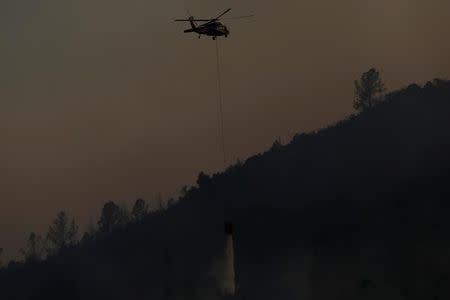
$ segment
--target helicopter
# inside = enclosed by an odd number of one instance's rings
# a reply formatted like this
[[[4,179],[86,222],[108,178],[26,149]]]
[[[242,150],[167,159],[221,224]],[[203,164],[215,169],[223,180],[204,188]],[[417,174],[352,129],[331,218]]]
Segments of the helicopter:
[[[184,33],[197,33],[199,38],[203,35],[210,36],[215,41],[217,37],[222,36],[228,37],[230,33],[229,29],[219,21],[226,14],[231,11],[231,7],[221,14],[215,18],[211,19],[196,19],[191,15],[188,19],[176,19],[175,22],[190,22],[191,28],[184,30]],[[253,17],[253,15],[243,16],[237,17],[227,18],[228,20],[233,19],[239,19]],[[198,25],[197,26],[196,22],[207,22],[202,24]]]

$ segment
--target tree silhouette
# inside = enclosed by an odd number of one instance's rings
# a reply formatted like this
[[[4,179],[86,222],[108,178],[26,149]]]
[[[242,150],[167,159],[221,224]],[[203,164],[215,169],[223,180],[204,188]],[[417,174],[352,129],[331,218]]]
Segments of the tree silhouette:
[[[19,250],[22,255],[23,255],[26,262],[33,263],[38,262],[42,259],[44,250],[44,244],[42,239],[41,236],[37,235],[33,232],[32,232],[29,237],[28,239],[26,248],[22,249]]]
[[[135,221],[141,220],[148,212],[148,207],[144,200],[140,198],[138,199],[137,199],[133,207],[132,212],[132,216]]]
[[[383,100],[383,93],[385,92],[385,88],[384,84],[381,79],[379,71],[373,68],[366,72],[362,75],[360,80],[355,80],[354,84],[355,86],[355,98],[353,106],[356,110],[363,111],[370,109],[379,102]]]
[[[58,252],[64,248],[75,244],[78,231],[78,227],[76,224],[74,219],[70,222],[67,215],[64,211],[60,211],[57,215],[53,223],[49,228],[47,234],[48,247],[48,251],[50,254],[54,254]]]
[[[282,147],[282,145],[279,137],[277,140],[275,140],[270,149],[270,151],[277,151],[281,149]]]
[[[207,185],[210,181],[210,176],[209,176],[203,172],[200,172],[199,174],[196,182],[199,187],[202,187]]]
[[[132,218],[130,213],[127,207],[123,205],[121,206],[119,206],[118,225],[122,225],[126,224],[130,222]]]
[[[87,226],[87,231],[85,231],[83,235],[81,240],[82,242],[86,242],[92,240],[94,240],[97,233],[97,229],[95,225],[92,221],[92,219],[89,219],[88,228]]]
[[[158,210],[161,211],[165,209],[164,202],[164,201],[160,193],[156,196],[156,199],[155,199],[158,206]]]
[[[167,207],[169,208],[175,205],[176,200],[173,198],[169,198],[167,201]]]
[[[113,228],[121,222],[121,214],[119,206],[118,206],[112,201],[105,203],[103,208],[102,211],[100,219],[98,222],[99,231],[104,233],[109,232],[111,232]]]

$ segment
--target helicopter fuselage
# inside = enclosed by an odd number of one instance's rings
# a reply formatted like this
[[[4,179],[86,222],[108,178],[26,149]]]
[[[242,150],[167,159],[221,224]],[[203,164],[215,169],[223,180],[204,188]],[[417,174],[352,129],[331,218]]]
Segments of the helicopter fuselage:
[[[192,28],[184,30],[185,33],[197,33],[199,38],[203,35],[210,36],[215,40],[218,37],[223,36],[227,37],[230,33],[227,27],[218,21],[232,9],[230,7],[218,16],[214,18],[210,19],[197,19],[192,16],[186,19],[177,19],[173,21],[178,22],[189,22]],[[246,18],[253,17],[253,15],[248,15],[246,16],[242,16],[231,18],[226,19],[241,19]],[[197,25],[196,21],[197,22],[206,22],[201,24]]]
[[[193,25],[192,23],[192,28],[184,31],[186,33],[194,32],[200,35],[204,35],[213,37],[214,39],[219,36],[223,36],[227,37],[230,33],[227,27],[221,23],[219,22],[214,22],[197,26]]]

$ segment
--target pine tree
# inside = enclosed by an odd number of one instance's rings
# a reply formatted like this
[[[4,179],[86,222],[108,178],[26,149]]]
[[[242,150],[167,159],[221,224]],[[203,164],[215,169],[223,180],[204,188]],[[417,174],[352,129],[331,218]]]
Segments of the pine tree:
[[[26,247],[19,250],[19,251],[23,256],[26,262],[33,263],[38,262],[43,258],[44,254],[44,243],[40,235],[36,235],[33,231],[29,236]]]
[[[380,72],[373,68],[366,72],[362,74],[360,81],[356,80],[354,83],[355,87],[355,99],[353,105],[354,108],[359,111],[365,111],[371,109],[375,105],[383,100],[384,97],[385,87],[380,77]]]
[[[133,207],[132,212],[132,216],[135,221],[138,221],[142,219],[148,212],[148,207],[144,200],[142,199],[137,199]]]
[[[76,225],[75,220],[70,221],[67,215],[64,211],[60,211],[57,215],[53,223],[49,228],[47,234],[47,240],[49,244],[48,250],[49,254],[54,254],[67,247],[74,245],[77,241],[78,226]]]

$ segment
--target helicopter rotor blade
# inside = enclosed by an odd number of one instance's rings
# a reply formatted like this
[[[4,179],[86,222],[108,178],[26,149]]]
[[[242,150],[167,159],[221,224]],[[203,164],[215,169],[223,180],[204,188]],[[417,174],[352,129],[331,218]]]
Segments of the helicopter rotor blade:
[[[256,15],[247,15],[245,16],[240,16],[234,17],[222,18],[222,20],[232,20],[241,19],[254,17]]]
[[[230,11],[231,11],[231,8],[229,8],[217,17],[208,21],[207,23],[203,24],[204,25],[208,25],[217,21],[223,16],[226,14]]]
[[[230,8],[226,10],[225,11],[215,18],[211,19],[177,19],[173,21],[178,22],[188,22],[193,21],[204,22],[208,22],[202,25],[208,25],[214,22],[219,20],[223,16],[231,11],[231,8]],[[246,16],[232,17],[228,18],[224,18],[224,20],[240,19],[245,18],[253,17],[255,15],[248,15]]]
[[[186,22],[193,21],[208,22],[212,20],[213,19],[177,19],[173,21],[178,22]]]
[[[231,9],[230,7],[229,9],[228,9],[221,14],[219,16],[214,19],[214,20],[218,20],[223,16],[232,10]]]

